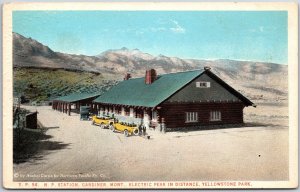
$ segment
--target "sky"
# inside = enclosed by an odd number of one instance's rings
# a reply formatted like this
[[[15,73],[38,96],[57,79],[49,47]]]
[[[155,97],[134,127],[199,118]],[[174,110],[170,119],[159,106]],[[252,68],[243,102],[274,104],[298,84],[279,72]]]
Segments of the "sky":
[[[109,49],[118,49],[125,47],[132,49],[138,49],[142,51],[156,56],[160,54],[178,57],[185,59],[226,59],[269,62],[283,64],[287,64],[288,48],[287,42],[288,38],[287,31],[287,11],[13,11],[13,32],[16,32],[26,37],[30,37],[48,46],[55,51],[74,54],[97,55]]]

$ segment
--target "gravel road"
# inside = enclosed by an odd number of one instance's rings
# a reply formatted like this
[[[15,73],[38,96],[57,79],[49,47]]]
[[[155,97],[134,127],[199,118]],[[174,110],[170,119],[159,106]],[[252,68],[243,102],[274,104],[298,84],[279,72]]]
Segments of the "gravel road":
[[[142,181],[217,180],[288,180],[288,127],[284,125],[267,125],[236,128],[184,132],[173,132],[165,134],[149,133],[152,139],[148,140],[138,136],[124,137],[122,133],[117,133],[92,125],[90,121],[80,121],[77,114],[68,115],[53,110],[48,106],[22,106],[32,111],[38,110],[38,119],[47,129],[46,134],[50,137],[39,142],[39,149],[36,155],[24,163],[14,164],[14,181]],[[247,115],[246,119],[263,118],[263,116],[256,117],[253,108],[249,111],[246,111]],[[287,117],[273,117],[282,119],[287,123]]]

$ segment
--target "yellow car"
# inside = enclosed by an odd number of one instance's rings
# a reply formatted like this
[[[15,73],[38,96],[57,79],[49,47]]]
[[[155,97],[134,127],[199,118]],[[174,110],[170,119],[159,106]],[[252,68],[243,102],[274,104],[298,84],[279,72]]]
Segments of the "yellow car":
[[[100,117],[95,115],[93,116],[92,117],[92,125],[98,125],[102,128],[109,128],[109,125],[112,123],[110,123],[112,118],[108,117]]]
[[[137,126],[138,125],[131,125],[123,123],[114,123],[112,127],[112,131],[115,132],[115,131],[122,132],[123,132],[126,137],[128,137],[130,135],[135,134],[133,135],[137,135],[139,134],[139,130]]]

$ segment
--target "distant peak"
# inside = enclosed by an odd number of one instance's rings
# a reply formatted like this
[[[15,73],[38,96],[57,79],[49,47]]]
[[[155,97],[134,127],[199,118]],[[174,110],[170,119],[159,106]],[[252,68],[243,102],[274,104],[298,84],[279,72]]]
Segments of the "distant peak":
[[[161,54],[159,54],[158,57],[167,57],[165,55]]]
[[[126,47],[122,47],[121,50],[127,50],[125,51],[130,50]]]

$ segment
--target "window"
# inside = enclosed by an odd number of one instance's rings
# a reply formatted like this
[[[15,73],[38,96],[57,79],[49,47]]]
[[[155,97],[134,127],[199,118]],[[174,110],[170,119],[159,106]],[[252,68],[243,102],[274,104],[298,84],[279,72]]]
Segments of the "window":
[[[200,81],[201,82],[196,82],[196,87],[199,88],[209,88],[210,86],[210,82],[206,82]]]
[[[210,121],[221,121],[221,112],[219,111],[211,111],[210,114]]]
[[[186,112],[186,121],[187,123],[192,122],[198,122],[198,112]]]

